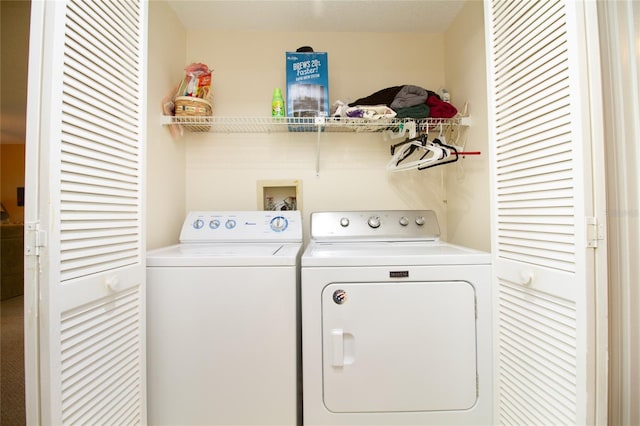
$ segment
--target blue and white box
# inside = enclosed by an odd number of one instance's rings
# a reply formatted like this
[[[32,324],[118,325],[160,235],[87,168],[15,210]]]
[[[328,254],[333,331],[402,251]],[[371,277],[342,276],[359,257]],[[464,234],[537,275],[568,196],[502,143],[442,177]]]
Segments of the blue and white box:
[[[301,122],[308,122],[313,123],[314,117],[328,117],[330,112],[329,107],[328,76],[328,60],[326,52],[286,52],[286,77],[287,87],[286,91],[287,109],[287,117],[302,118]],[[303,126],[299,129],[290,127],[290,131],[313,131],[316,127]]]

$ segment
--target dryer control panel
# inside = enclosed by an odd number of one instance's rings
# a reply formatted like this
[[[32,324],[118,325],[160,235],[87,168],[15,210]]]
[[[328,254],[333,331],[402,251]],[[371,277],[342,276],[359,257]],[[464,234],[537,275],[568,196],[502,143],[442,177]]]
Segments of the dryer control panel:
[[[266,242],[270,241],[289,242],[298,242],[302,240],[302,223],[300,211],[193,211],[188,213],[181,230],[180,243],[199,242],[203,243],[227,241],[232,242]]]
[[[341,240],[358,241],[366,240],[389,241],[407,240],[426,241],[439,241],[440,232],[435,212],[431,210],[386,210],[376,211],[368,210],[362,211],[317,212],[311,213],[311,239],[316,240],[324,240],[337,241]]]

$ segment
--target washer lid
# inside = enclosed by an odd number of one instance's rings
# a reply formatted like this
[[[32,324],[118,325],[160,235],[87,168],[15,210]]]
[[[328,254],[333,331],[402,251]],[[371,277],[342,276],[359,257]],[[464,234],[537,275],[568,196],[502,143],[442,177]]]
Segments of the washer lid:
[[[200,244],[191,243],[187,244],[179,244],[149,251],[147,255],[147,266],[151,267],[210,266],[285,266],[296,265],[298,256],[302,248],[302,243],[206,243]]]
[[[489,253],[451,244],[439,242],[410,242],[406,241],[394,242],[378,242],[349,242],[333,243],[313,242],[309,244],[302,257],[302,266],[365,266],[406,265],[478,265],[491,263],[491,257]]]

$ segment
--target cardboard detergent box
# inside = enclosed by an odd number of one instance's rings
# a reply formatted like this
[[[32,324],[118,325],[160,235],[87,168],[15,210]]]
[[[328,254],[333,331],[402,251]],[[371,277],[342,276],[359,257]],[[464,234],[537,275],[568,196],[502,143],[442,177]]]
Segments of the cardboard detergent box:
[[[308,119],[311,123],[315,117],[328,117],[330,113],[329,104],[328,81],[328,60],[326,52],[286,52],[286,105],[287,117]],[[314,131],[318,128],[312,126],[294,125],[289,127],[289,131]],[[307,120],[300,121],[307,122]]]

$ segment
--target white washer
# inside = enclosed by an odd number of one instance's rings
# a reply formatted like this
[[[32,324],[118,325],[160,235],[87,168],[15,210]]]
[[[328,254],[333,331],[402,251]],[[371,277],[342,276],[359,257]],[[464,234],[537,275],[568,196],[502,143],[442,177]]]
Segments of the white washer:
[[[311,240],[302,257],[301,264],[302,349],[303,357],[303,416],[305,425],[491,425],[492,419],[491,257],[488,253],[440,242],[437,219],[432,211],[395,211],[320,212],[311,214]]]
[[[147,257],[147,344],[148,424],[153,425],[295,425],[300,423],[298,381],[300,364],[299,337],[299,261],[302,250],[302,226],[300,213],[296,211],[261,211],[257,212],[192,212],[187,215],[180,236],[180,244],[150,251]]]

